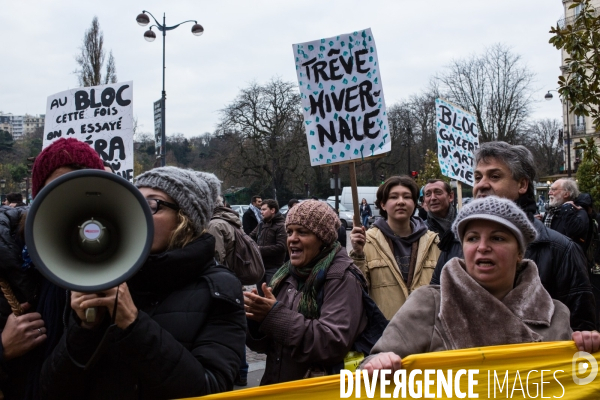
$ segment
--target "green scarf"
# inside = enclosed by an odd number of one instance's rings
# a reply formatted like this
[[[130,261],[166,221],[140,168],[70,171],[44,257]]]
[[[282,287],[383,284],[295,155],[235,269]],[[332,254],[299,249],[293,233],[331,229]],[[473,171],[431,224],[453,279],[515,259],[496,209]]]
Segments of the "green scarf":
[[[295,267],[288,261],[277,271],[270,282],[275,297],[281,288],[281,283],[291,274],[298,282],[301,295],[297,311],[307,318],[315,319],[320,316],[320,307],[322,303],[323,292],[322,289],[324,285],[328,269],[335,255],[341,246],[339,242],[336,242],[322,250],[319,254],[305,266]]]

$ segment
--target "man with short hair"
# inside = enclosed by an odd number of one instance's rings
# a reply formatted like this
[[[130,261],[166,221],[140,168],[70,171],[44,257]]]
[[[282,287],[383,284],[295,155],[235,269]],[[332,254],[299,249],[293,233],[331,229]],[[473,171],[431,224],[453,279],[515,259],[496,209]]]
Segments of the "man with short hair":
[[[10,207],[25,207],[26,205],[23,201],[23,196],[19,193],[13,193],[15,192],[7,194],[6,199],[7,202]]]
[[[537,239],[527,247],[525,258],[533,260],[537,264],[541,282],[552,298],[563,302],[570,310],[571,327],[574,331],[595,329],[596,307],[586,267],[587,261],[581,248],[564,235],[548,228],[540,221],[533,217],[537,209],[532,183],[535,177],[535,163],[531,152],[523,146],[513,146],[503,142],[482,143],[476,153],[473,194],[477,198],[495,195],[512,200],[524,211],[533,222],[538,235]],[[457,241],[442,249],[431,283],[439,285],[442,267],[453,257],[463,258],[462,249]]]
[[[438,233],[441,240],[448,231],[451,234],[451,227],[456,217],[456,210],[453,204],[454,198],[454,194],[449,184],[441,179],[429,179],[424,188],[424,207],[427,211],[427,218],[425,222],[429,230]]]
[[[258,225],[262,221],[262,217],[260,209],[261,208],[262,200],[261,196],[257,195],[253,195],[251,199],[251,203],[249,207],[243,215],[242,220],[243,229],[245,233],[249,235]]]
[[[263,282],[270,284],[271,279],[275,273],[283,264],[287,250],[287,237],[285,229],[285,218],[279,211],[279,206],[276,200],[269,199],[262,201],[261,208],[262,220],[250,234],[249,236],[257,242],[262,257],[265,270],[265,275],[262,281],[257,284],[257,290],[263,295],[261,289]]]
[[[580,195],[576,182],[572,179],[559,179],[551,185],[549,192],[549,206],[545,213],[543,221],[546,226],[570,238],[585,250],[587,246],[586,240],[588,235],[589,225],[589,219],[586,211],[581,207],[573,203]]]

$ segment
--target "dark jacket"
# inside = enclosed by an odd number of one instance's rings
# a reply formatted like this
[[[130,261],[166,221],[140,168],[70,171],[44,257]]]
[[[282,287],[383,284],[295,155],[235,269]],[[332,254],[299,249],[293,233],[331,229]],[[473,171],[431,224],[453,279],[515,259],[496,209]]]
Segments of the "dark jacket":
[[[552,298],[560,301],[568,307],[570,311],[571,328],[575,331],[595,329],[595,303],[588,274],[586,269],[587,261],[581,248],[565,236],[553,230],[549,229],[539,220],[533,219],[534,226],[538,233],[537,239],[528,246],[524,258],[532,260],[537,266],[542,284]],[[440,285],[441,272],[445,264],[454,257],[464,258],[461,245],[458,240],[449,237],[439,243],[442,251],[430,284]]]
[[[115,326],[108,328],[108,320],[100,327],[90,330],[79,327],[76,315],[72,312],[68,328],[52,355],[44,363],[41,379],[42,389],[49,399],[158,399],[191,397],[231,390],[244,348],[246,324],[240,283],[230,271],[214,262],[214,238],[207,233],[185,247],[151,256],[138,273],[128,283],[134,303],[138,308],[138,317],[125,331]],[[106,341],[95,364],[87,371],[82,368],[90,359],[105,334]]]
[[[563,204],[554,211],[550,228],[566,236],[582,247],[585,251],[587,248],[587,244],[589,225],[589,220],[587,212],[583,208],[578,209],[571,204]],[[544,221],[548,216],[548,211],[545,216]]]
[[[360,213],[361,217],[369,216],[370,217],[372,216],[372,212],[369,204],[364,205],[364,204],[361,203],[360,206]]]
[[[254,213],[251,208],[248,208],[244,214],[243,215],[242,220],[242,224],[244,232],[249,235],[256,228],[259,223]]]
[[[40,345],[23,355],[8,361],[3,358],[4,349],[0,340],[0,389],[3,393],[5,399],[36,399],[40,398],[38,381],[41,368],[43,361],[52,350],[62,335],[63,327],[62,321],[66,304],[66,291],[57,287],[46,280],[32,267],[25,269],[23,265],[22,250],[24,243],[18,233],[20,220],[25,217],[28,207],[16,207],[0,206],[0,276],[7,280],[20,303],[28,302],[31,306],[29,312],[39,312],[42,316],[47,332],[47,339]],[[0,295],[0,332],[4,329],[8,316],[13,312],[4,296]]]
[[[262,257],[265,270],[276,270],[280,268],[284,262],[287,250],[287,236],[285,230],[285,217],[279,212],[274,215],[270,221],[266,222],[264,221],[256,226],[249,236],[257,242]]]
[[[323,298],[319,319],[308,319],[297,311],[301,293],[298,290],[298,282],[290,275],[282,282],[277,297],[278,301],[260,325],[250,320],[247,344],[251,349],[267,355],[266,366],[261,385],[271,384],[302,379],[309,368],[316,366],[327,367],[341,362],[367,324],[367,319],[363,305],[361,284],[348,269],[353,268],[359,275],[360,272],[344,249],[340,248],[329,267],[323,289]]]

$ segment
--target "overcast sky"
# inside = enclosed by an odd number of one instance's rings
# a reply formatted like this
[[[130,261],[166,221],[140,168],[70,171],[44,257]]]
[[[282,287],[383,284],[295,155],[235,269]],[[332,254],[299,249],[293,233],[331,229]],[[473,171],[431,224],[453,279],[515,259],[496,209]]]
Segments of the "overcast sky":
[[[495,1],[473,0],[380,0],[360,1],[215,0],[125,1],[16,1],[0,0],[0,34],[3,44],[0,65],[0,111],[17,115],[45,113],[47,96],[78,86],[75,57],[94,16],[98,17],[103,32],[106,50],[113,50],[119,81],[134,81],[134,113],[138,118],[140,131],[153,132],[153,102],[161,97],[162,73],[162,37],[149,44],[142,36],[147,27],[138,26],[134,18],[145,8],[161,20],[165,12],[167,25],[174,25],[188,19],[196,19],[205,29],[204,36],[197,37],[191,34],[191,24],[187,24],[167,33],[166,48],[167,135],[182,133],[188,137],[214,131],[219,119],[219,110],[232,101],[243,87],[254,81],[264,83],[273,77],[297,83],[292,50],[292,44],[350,32],[370,27],[376,42],[385,98],[388,106],[426,88],[431,77],[452,60],[483,52],[485,48],[495,43],[508,44],[536,76],[535,87],[540,102],[536,103],[533,118],[561,118],[560,100],[544,101],[543,96],[548,89],[556,89],[561,54],[549,44],[549,30],[564,13],[561,0],[509,0]]]

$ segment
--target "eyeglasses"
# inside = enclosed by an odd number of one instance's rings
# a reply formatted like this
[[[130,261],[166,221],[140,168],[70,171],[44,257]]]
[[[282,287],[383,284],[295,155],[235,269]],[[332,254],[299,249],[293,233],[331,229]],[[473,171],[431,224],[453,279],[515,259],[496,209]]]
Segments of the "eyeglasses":
[[[150,208],[152,215],[156,214],[160,209],[161,206],[165,206],[174,210],[177,211],[181,208],[175,204],[171,203],[158,199],[146,199],[147,202]]]

